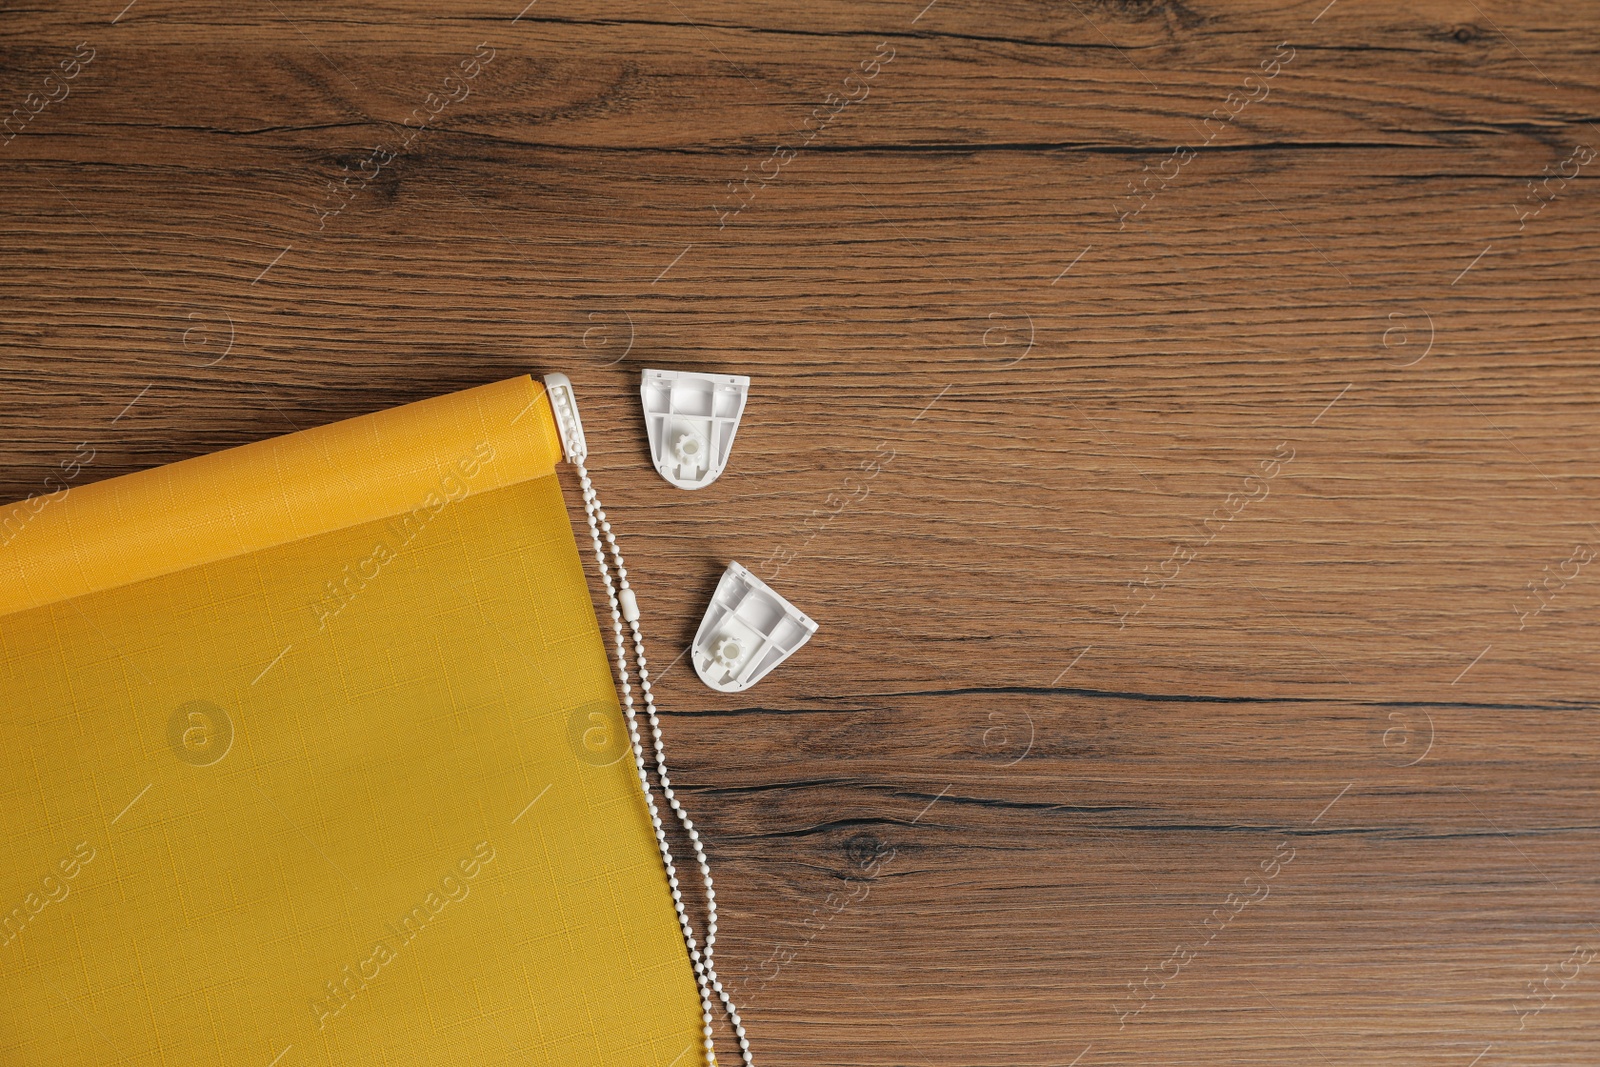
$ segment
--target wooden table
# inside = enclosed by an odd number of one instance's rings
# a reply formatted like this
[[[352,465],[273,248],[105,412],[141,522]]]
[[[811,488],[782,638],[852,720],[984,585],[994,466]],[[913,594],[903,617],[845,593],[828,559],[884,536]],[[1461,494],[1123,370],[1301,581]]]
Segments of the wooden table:
[[[1479,0],[1035,4],[535,0],[211,3],[93,0],[70,14],[23,6],[4,17],[0,307],[1,497],[23,498],[83,448],[94,480],[532,370],[571,374],[662,664],[684,648],[726,561],[740,559],[821,622],[811,645],[744,697],[714,695],[680,662],[661,683],[675,757],[719,874],[723,974],[743,1002],[759,1062],[772,1065],[1577,1064],[1600,1059],[1600,796],[1596,790],[1596,475],[1600,97],[1595,6]],[[669,487],[648,466],[637,386],[645,366],[749,373],[754,389],[727,475],[693,496]]]

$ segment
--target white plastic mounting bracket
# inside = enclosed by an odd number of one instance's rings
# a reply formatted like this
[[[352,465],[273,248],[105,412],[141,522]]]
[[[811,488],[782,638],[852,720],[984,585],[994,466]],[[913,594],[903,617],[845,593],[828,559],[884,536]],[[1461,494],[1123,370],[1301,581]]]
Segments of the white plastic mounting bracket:
[[[745,376],[645,369],[641,380],[641,394],[653,463],[660,474],[676,487],[693,490],[710,485],[725,469],[749,390],[750,379]]]
[[[544,382],[567,461],[571,463],[583,463],[587,457],[587,447],[571,381],[565,374],[551,373],[544,376]]]
[[[698,675],[709,687],[720,692],[739,692],[753,685],[805,644],[816,631],[819,625],[737,562],[731,562],[724,572],[692,644],[692,659]]]

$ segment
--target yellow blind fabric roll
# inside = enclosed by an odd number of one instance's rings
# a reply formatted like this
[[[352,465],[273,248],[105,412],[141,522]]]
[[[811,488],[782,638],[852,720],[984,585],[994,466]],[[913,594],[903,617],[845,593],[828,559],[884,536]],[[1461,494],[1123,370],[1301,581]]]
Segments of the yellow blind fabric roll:
[[[698,1062],[700,1009],[555,470],[560,443],[542,385],[524,377],[100,483],[0,512],[0,871],[0,1064],[297,1067],[304,1065],[646,1065],[687,1067]]]

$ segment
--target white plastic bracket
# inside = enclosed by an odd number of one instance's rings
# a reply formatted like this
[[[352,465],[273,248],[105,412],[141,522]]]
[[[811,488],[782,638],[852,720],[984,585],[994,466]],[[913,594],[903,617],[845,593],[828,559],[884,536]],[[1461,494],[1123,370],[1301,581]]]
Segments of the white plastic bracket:
[[[544,382],[567,461],[574,464],[586,462],[587,447],[571,381],[565,374],[551,373],[544,376]]]
[[[641,385],[641,393],[652,458],[657,471],[669,482],[682,489],[700,489],[712,483],[724,471],[749,391],[750,378],[744,376],[644,369]]]
[[[709,687],[720,692],[738,692],[754,685],[806,643],[817,630],[819,625],[737,562],[731,562],[724,572],[692,644],[692,659],[698,675]]]

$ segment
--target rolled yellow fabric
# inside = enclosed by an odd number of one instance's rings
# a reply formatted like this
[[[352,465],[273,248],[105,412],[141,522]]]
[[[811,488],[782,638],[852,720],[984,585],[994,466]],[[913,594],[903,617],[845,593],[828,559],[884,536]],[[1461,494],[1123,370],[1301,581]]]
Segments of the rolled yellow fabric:
[[[0,895],[0,1064],[79,1065],[631,1064],[687,1067],[700,1061],[700,1011],[557,476],[558,436],[542,386],[526,376],[68,491],[0,512],[0,823],[6,839]]]

